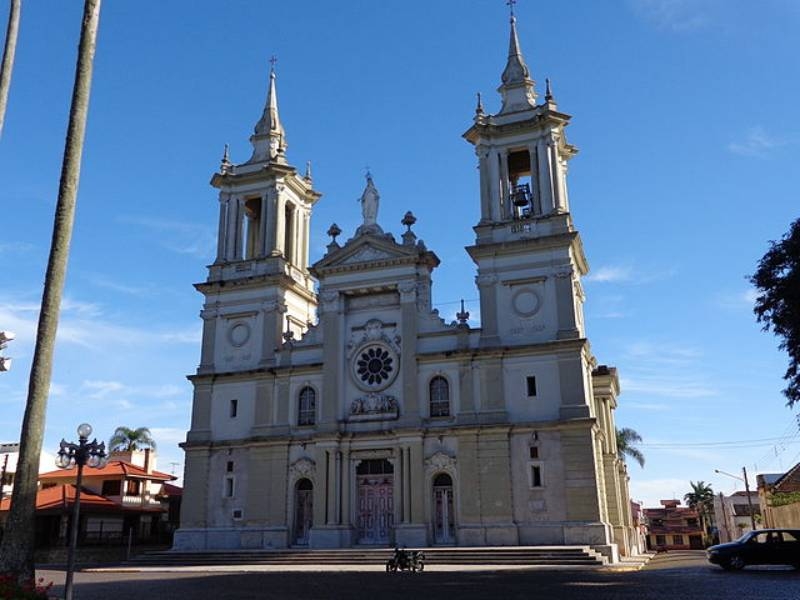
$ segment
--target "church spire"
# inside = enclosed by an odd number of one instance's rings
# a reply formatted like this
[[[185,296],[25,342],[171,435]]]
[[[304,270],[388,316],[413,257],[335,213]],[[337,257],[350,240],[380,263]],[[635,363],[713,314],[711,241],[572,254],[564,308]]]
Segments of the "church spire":
[[[513,3],[511,4],[509,52],[506,66],[501,77],[502,84],[498,89],[502,96],[503,102],[500,114],[534,108],[536,99],[535,82],[530,77],[530,73],[521,51],[516,26],[516,18],[513,12]]]
[[[251,142],[254,148],[253,156],[250,162],[265,161],[271,161],[285,163],[285,153],[287,146],[284,129],[280,121],[277,100],[275,64],[278,60],[273,56],[270,60],[271,65],[269,79],[269,87],[265,106],[261,117],[255,126],[254,133],[251,137]]]

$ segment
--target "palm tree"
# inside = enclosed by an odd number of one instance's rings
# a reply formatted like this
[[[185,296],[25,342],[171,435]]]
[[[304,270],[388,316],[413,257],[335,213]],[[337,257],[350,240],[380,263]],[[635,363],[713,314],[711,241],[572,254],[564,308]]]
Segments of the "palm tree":
[[[623,461],[627,457],[633,458],[643,469],[645,463],[645,459],[643,453],[634,445],[642,442],[642,438],[640,434],[631,428],[616,429],[617,453]]]
[[[0,67],[0,133],[1,135],[6,111],[8,95],[13,67],[19,27],[20,18],[21,0],[11,0],[9,14],[2,64]]]
[[[156,444],[152,437],[149,429],[145,427],[141,427],[133,429],[123,426],[117,427],[109,442],[109,452],[122,452],[143,449],[145,448],[156,449]]]
[[[705,536],[707,533],[707,519],[709,515],[713,514],[713,507],[714,493],[711,485],[701,481],[696,482],[689,481],[692,491],[684,494],[684,500],[689,507],[697,511],[701,522],[701,527]]]
[[[90,92],[101,0],[85,0],[74,85],[48,264],[45,278],[34,353],[29,381],[28,396],[20,435],[20,451],[10,509],[0,551],[0,573],[7,574],[21,582],[34,580],[34,552],[35,510],[39,464],[42,445],[47,401],[51,382],[54,348],[73,225]]]

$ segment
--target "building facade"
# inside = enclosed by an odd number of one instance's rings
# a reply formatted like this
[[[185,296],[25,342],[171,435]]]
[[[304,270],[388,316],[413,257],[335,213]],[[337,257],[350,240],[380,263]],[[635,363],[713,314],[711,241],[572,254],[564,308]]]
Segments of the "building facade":
[[[680,500],[673,499],[669,500],[661,500],[661,508],[644,508],[644,514],[648,528],[647,544],[649,549],[655,551],[698,549],[704,548],[704,533],[699,514],[694,508],[681,506]]]
[[[480,175],[480,216],[474,244],[466,249],[474,262],[480,299],[480,327],[472,327],[463,306],[454,323],[446,323],[432,306],[431,281],[440,259],[413,233],[414,217],[409,211],[402,221],[407,230],[396,237],[378,225],[379,190],[369,174],[361,199],[363,222],[346,242],[335,224],[327,231],[332,239],[323,258],[309,266],[310,217],[320,196],[308,172],[301,176],[286,160],[286,134],[278,113],[275,73],[271,71],[266,106],[252,136],[253,155],[245,163],[233,165],[226,154],[211,184],[220,191],[218,254],[206,281],[195,286],[204,295],[201,363],[192,380],[194,393],[191,427],[185,443],[185,492],[175,546],[182,549],[317,547],[349,547],[357,545],[498,545],[589,544],[613,559],[618,551],[629,552],[633,537],[626,467],[617,455],[614,416],[619,388],[616,369],[597,364],[585,335],[581,278],[589,271],[580,236],[573,223],[566,182],[568,161],[577,151],[564,137],[570,117],[559,110],[549,88],[541,102],[523,57],[512,16],[508,59],[499,90],[503,102],[498,114],[487,114],[480,100],[465,139],[475,148]]]
[[[714,497],[714,513],[720,542],[724,543],[732,541],[752,530],[751,507],[757,524],[762,521],[758,491],[749,491],[749,502],[747,491],[738,491],[726,496],[721,492]]]

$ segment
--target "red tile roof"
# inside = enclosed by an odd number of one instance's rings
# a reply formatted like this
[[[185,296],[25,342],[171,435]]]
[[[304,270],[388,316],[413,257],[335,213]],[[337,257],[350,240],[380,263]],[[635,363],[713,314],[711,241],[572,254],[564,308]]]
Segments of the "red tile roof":
[[[76,489],[74,485],[61,485],[39,490],[36,497],[36,511],[42,511],[66,508],[74,503]],[[81,509],[96,509],[120,511],[122,507],[110,500],[83,487],[81,491]],[[10,510],[11,497],[6,497],[0,503],[0,513]]]
[[[83,477],[103,477],[107,479],[116,476],[137,479],[149,479],[155,481],[168,481],[177,480],[176,476],[157,471],[153,471],[148,473],[143,469],[130,463],[123,461],[116,460],[110,462],[102,469],[88,467],[84,467],[83,472]],[[64,470],[58,470],[45,473],[39,475],[40,481],[49,481],[63,479],[71,480],[77,478],[77,467]]]

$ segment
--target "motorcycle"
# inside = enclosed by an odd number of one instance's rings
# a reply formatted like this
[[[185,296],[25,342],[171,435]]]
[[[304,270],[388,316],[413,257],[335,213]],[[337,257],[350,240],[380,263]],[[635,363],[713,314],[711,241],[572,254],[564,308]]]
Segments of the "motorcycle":
[[[386,572],[395,572],[404,570],[408,570],[414,572],[422,572],[424,569],[424,561],[425,557],[423,552],[418,550],[414,551],[410,551],[403,549],[395,548],[393,556],[389,558],[386,564]]]

